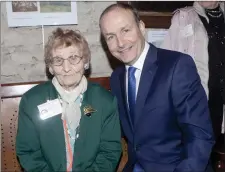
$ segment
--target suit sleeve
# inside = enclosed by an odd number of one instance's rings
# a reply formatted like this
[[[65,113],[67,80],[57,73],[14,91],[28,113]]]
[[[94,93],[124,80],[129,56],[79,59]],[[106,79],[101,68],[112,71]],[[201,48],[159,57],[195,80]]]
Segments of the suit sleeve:
[[[187,55],[182,54],[178,61],[174,70],[173,78],[172,83],[172,97],[175,108],[177,115],[178,123],[183,133],[182,138],[182,143],[184,146],[184,158],[180,164],[176,167],[175,172],[190,171],[194,171],[203,172],[206,168],[209,161],[210,156],[212,148],[215,143],[213,133],[208,107],[207,97],[201,84],[199,76],[197,72],[196,67],[191,57]]]
[[[25,171],[34,172],[47,172],[52,171],[46,161],[42,154],[40,143],[38,138],[38,134],[34,124],[31,119],[26,110],[26,106],[29,106],[29,104],[26,100],[24,96],[21,100],[19,108],[18,126],[16,140],[16,152],[19,159],[19,161],[22,167]]]
[[[108,109],[107,107],[103,112],[104,113],[108,113],[108,115],[106,115],[106,117],[103,122],[102,131],[101,137],[100,148],[99,152],[93,165],[91,171],[99,171],[97,172],[103,171],[112,172],[116,171],[117,166],[119,162],[122,150],[121,141],[121,135],[119,118],[116,98],[114,97],[112,104],[108,105]]]

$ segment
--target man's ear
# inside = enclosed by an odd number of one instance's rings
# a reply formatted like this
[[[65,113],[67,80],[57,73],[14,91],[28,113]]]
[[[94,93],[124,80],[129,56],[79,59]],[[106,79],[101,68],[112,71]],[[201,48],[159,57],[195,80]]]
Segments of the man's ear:
[[[140,20],[139,24],[139,28],[143,36],[145,36],[145,31],[146,31],[144,22],[141,20]]]

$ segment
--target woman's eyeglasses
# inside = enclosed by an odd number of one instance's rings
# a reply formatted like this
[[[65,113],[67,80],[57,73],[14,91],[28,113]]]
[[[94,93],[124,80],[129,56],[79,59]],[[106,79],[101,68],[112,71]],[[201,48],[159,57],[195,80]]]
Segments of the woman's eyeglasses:
[[[60,57],[53,57],[50,61],[52,65],[56,66],[60,66],[65,62],[63,61],[67,60],[71,63],[69,64],[75,65],[79,63],[81,61],[82,57],[76,55],[72,55],[74,56],[71,56],[66,59],[64,59]]]

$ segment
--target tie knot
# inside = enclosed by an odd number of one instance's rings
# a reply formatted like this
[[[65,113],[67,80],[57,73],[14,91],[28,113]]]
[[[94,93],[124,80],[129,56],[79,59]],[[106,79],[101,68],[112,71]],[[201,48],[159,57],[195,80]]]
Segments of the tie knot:
[[[129,75],[134,75],[134,74],[136,70],[136,68],[132,66],[130,66],[128,70]]]

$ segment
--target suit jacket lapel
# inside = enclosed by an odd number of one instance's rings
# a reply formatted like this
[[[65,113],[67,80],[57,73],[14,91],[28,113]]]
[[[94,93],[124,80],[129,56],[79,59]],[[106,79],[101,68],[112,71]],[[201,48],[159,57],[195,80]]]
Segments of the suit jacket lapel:
[[[150,44],[150,47],[146,57],[144,65],[142,71],[139,85],[138,92],[136,100],[135,113],[135,127],[137,124],[138,120],[142,114],[142,110],[144,107],[146,98],[147,98],[149,90],[150,90],[152,82],[156,72],[157,68],[158,67],[156,63],[157,59],[157,49],[154,45]]]
[[[120,86],[121,90],[120,88],[121,94],[120,94],[122,97],[122,102],[125,106],[124,105],[125,109],[124,109],[126,114],[132,130],[133,130],[133,125],[129,114],[129,110],[127,102],[126,86],[126,71],[125,66],[123,72],[121,72],[119,77],[120,81]]]

